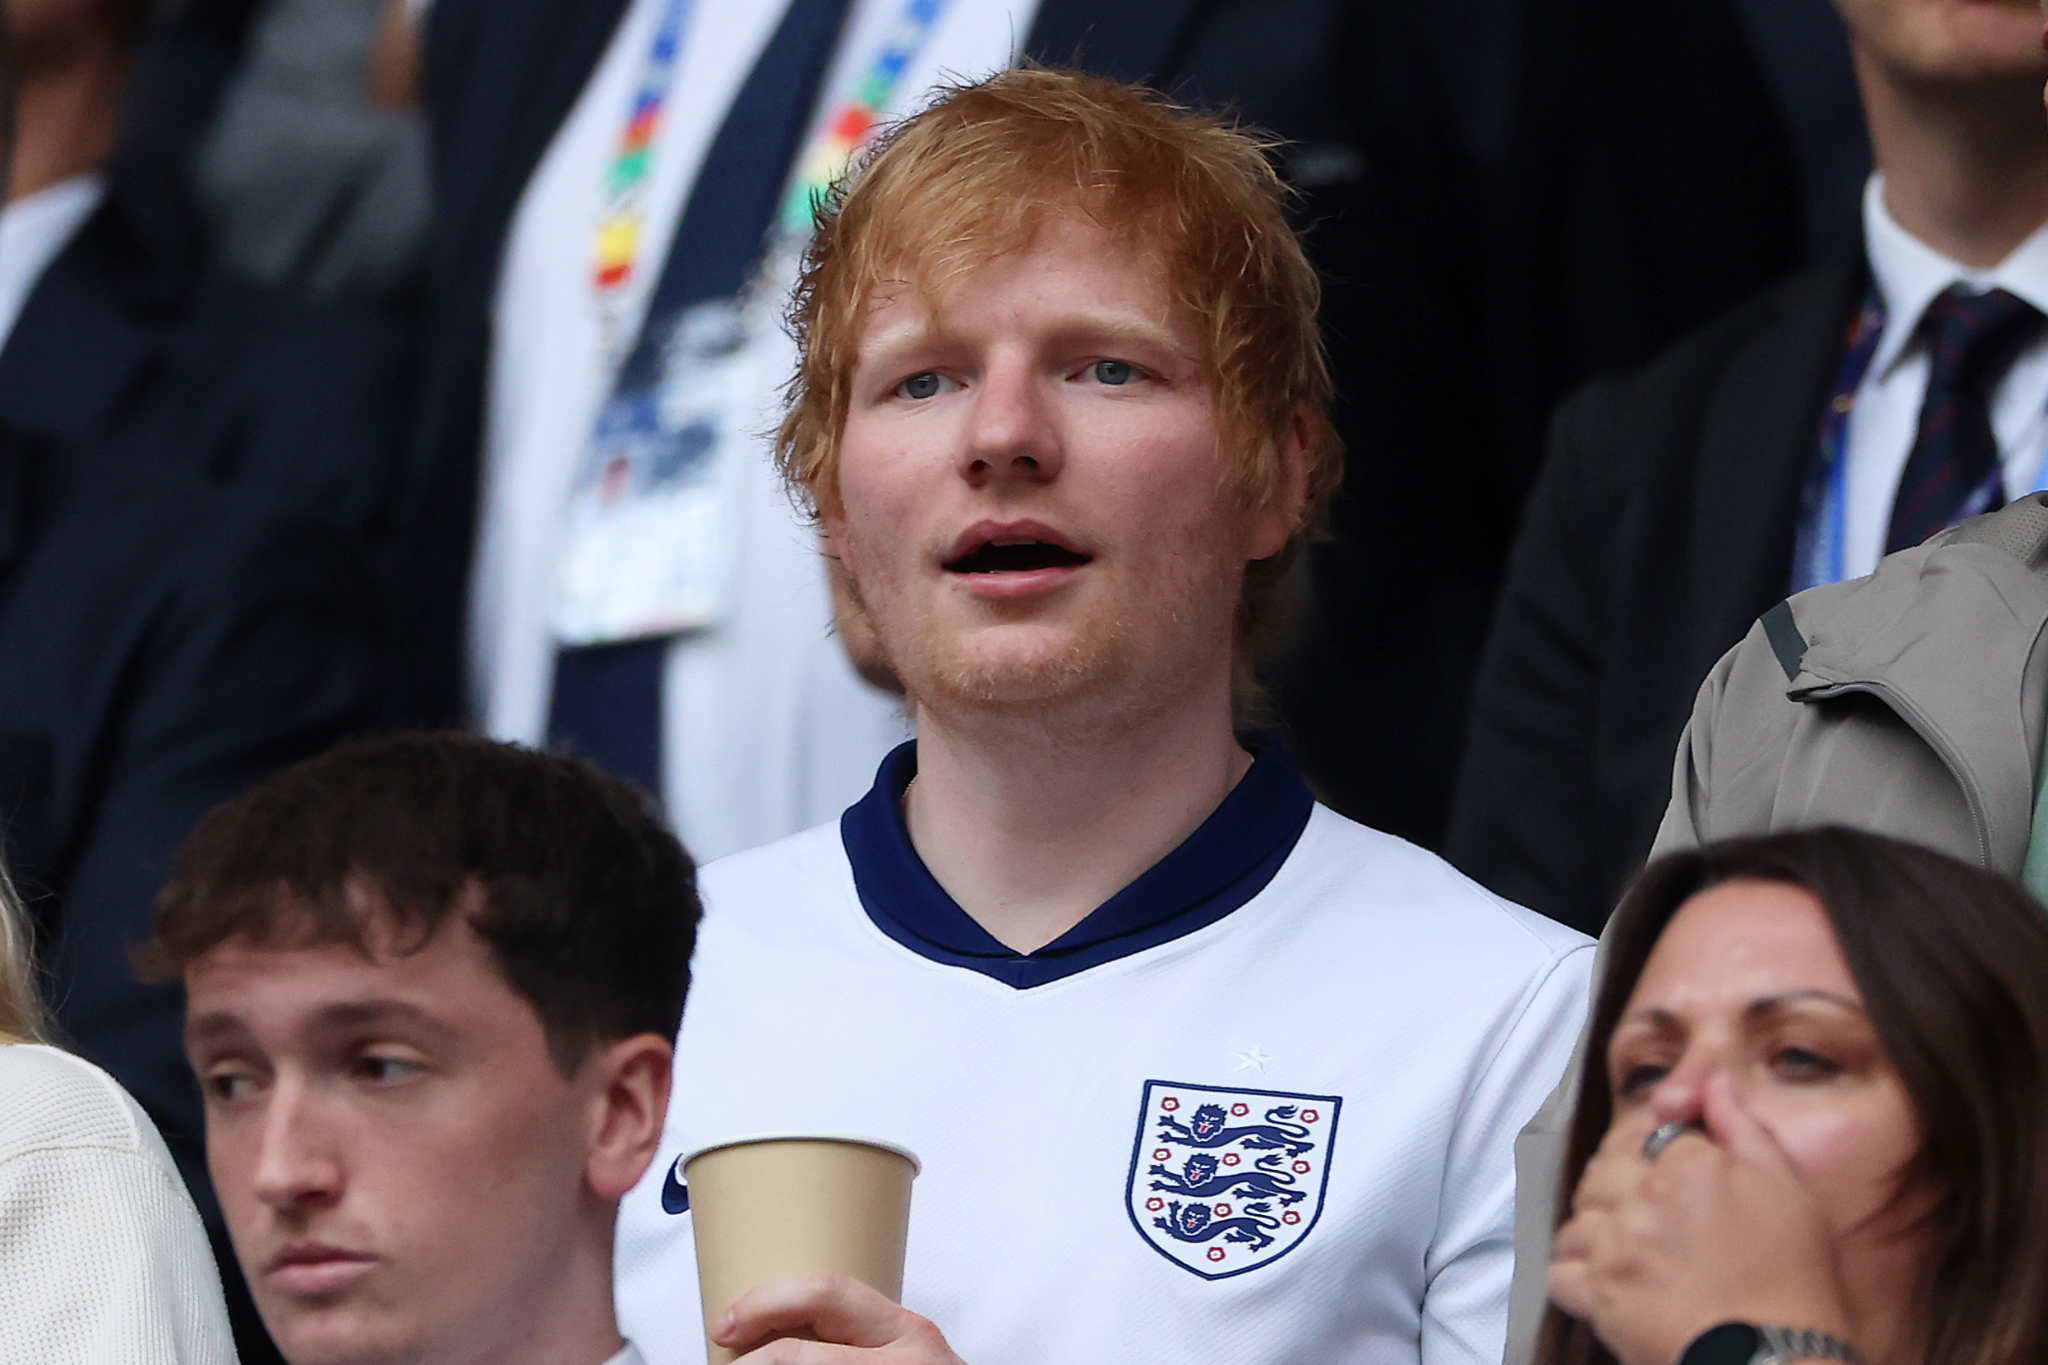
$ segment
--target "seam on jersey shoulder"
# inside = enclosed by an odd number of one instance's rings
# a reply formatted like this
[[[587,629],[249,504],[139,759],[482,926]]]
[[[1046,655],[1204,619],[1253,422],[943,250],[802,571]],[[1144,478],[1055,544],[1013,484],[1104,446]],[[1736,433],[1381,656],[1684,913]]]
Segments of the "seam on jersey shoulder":
[[[1474,1096],[1484,1089],[1509,1042],[1523,1025],[1535,1002],[1544,995],[1549,985],[1563,966],[1582,954],[1594,953],[1598,945],[1588,942],[1554,954],[1548,966],[1532,977],[1482,1065],[1473,1074],[1473,1080],[1462,1095],[1452,1122],[1453,1135],[1463,1127]],[[1444,1191],[1439,1187],[1438,1206],[1443,1207]],[[1582,1016],[1574,1036],[1583,1031],[1584,1021]],[[1448,1161],[1444,1176],[1449,1177]]]
[[[1362,824],[1320,805],[1303,835],[1304,844],[1316,827],[1316,818],[1325,812],[1343,827],[1359,830],[1373,837],[1373,843],[1365,848],[1365,856],[1381,867],[1409,856],[1419,859],[1428,872],[1439,879],[1443,892],[1435,900],[1440,905],[1455,899],[1474,903],[1496,920],[1504,922],[1544,957],[1552,959],[1593,945],[1593,940],[1579,936],[1583,941],[1564,946],[1529,922],[1531,918],[1547,918],[1487,889],[1439,855],[1400,837]],[[1566,926],[1557,926],[1566,933],[1577,934]],[[1275,882],[1288,871],[1284,865]]]
[[[1505,921],[1546,956],[1554,961],[1597,946],[1596,941],[1519,903],[1498,895],[1463,874],[1446,862],[1444,866],[1455,876],[1464,881],[1473,892],[1484,901],[1497,917]],[[1531,917],[1555,924],[1566,933],[1574,935],[1579,941],[1561,945],[1531,922]]]

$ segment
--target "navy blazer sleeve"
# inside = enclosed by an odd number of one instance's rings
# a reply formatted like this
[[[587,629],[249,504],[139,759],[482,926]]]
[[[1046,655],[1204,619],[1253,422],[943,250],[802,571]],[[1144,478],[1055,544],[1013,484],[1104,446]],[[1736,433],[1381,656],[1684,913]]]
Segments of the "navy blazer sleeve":
[[[77,1047],[120,1079],[153,1114],[201,1191],[199,1098],[182,1051],[182,993],[174,986],[142,986],[132,971],[128,949],[148,937],[154,899],[177,845],[204,813],[268,773],[380,720],[381,599],[363,553],[346,533],[308,515],[281,513],[268,498],[183,486],[71,500],[37,533],[10,576],[0,615],[0,778],[11,791],[10,850],[40,924],[58,1023]]]

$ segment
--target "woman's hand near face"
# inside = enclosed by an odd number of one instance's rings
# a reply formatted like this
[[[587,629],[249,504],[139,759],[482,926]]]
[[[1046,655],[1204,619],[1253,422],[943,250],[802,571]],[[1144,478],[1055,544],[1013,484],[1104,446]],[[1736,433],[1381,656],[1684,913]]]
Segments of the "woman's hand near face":
[[[1549,1278],[1550,1297],[1566,1312],[1587,1322],[1624,1365],[1671,1365],[1699,1332],[1730,1319],[1848,1334],[1827,1231],[1818,1209],[1774,1139],[1742,1106],[1725,1074],[1707,1083],[1704,1098],[1705,1134],[1686,1134],[1671,1142],[1654,1161],[1643,1157],[1643,1142],[1661,1121],[1649,1105],[1617,1122],[1587,1167],[1556,1240]]]
[[[743,1295],[713,1326],[713,1338],[728,1349],[749,1350],[736,1365],[963,1365],[935,1325],[850,1276],[820,1272],[781,1280]],[[790,1339],[797,1332],[815,1336],[818,1340]]]

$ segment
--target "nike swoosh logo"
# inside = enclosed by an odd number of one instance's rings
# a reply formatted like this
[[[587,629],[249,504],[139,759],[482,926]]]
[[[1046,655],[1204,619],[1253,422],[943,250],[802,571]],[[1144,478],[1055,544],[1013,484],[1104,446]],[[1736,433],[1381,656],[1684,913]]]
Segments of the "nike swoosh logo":
[[[673,1215],[681,1214],[689,1210],[689,1193],[687,1185],[682,1177],[682,1159],[680,1155],[666,1173],[661,1194],[661,1202],[664,1212]]]

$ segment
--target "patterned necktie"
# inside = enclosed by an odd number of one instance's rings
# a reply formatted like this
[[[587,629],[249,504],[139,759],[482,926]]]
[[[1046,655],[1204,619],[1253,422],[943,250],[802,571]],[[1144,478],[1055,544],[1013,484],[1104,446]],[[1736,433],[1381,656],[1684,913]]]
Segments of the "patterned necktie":
[[[2039,310],[2000,288],[1979,293],[1958,284],[1947,289],[1930,304],[1919,325],[1930,356],[1930,372],[1915,441],[1901,478],[1889,524],[1885,553],[1921,544],[1929,536],[1964,519],[2003,505],[2003,471],[1991,422],[1991,395],[2007,370],[2048,321]]]

